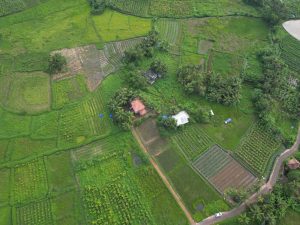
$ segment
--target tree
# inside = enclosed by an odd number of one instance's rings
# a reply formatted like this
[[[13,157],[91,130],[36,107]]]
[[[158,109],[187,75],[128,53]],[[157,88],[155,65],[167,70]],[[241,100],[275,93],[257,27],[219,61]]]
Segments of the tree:
[[[150,68],[153,72],[160,75],[160,76],[164,76],[167,72],[167,68],[166,64],[165,64],[159,60],[156,60],[152,62]]]
[[[206,90],[206,85],[207,73],[203,71],[201,66],[189,65],[188,65],[178,69],[177,73],[177,77],[178,81],[182,84],[185,91],[189,94],[195,93],[201,96],[205,96]]]
[[[217,102],[226,105],[232,105],[238,103],[240,98],[240,94],[241,84],[242,82],[240,78],[236,76],[230,77],[226,77],[219,75],[213,75],[209,77],[209,78],[207,90],[207,97],[209,100]]]
[[[264,19],[272,26],[277,24],[282,20],[286,19],[288,15],[288,10],[286,5],[284,1],[280,0],[264,0],[263,3],[262,11]]]
[[[106,1],[104,0],[88,0],[90,5],[92,9],[92,11],[91,9],[92,14],[98,14],[98,15],[103,13],[106,7]]]
[[[140,72],[136,71],[131,71],[127,73],[125,77],[126,81],[129,85],[131,88],[136,89],[142,89],[142,90],[146,88],[148,84],[147,81],[146,77],[141,74]]]
[[[210,121],[210,110],[206,107],[198,107],[192,112],[193,116],[197,122],[202,123],[209,123]]]
[[[176,130],[177,128],[176,120],[175,119],[171,117],[167,117],[167,118],[163,116],[159,116],[157,121],[159,126],[169,130]]]
[[[125,130],[128,130],[132,126],[134,114],[130,111],[130,102],[136,97],[136,93],[130,89],[126,88],[121,88],[123,89],[118,90],[115,94],[111,99],[109,103],[109,108],[113,114],[114,122],[120,127]]]
[[[49,60],[48,61],[48,70],[50,74],[54,74],[60,72],[62,72],[65,67],[67,64],[66,58],[60,54],[58,53],[53,54],[55,55],[50,56]]]
[[[250,224],[250,220],[251,221],[249,217],[248,217],[246,213],[241,214],[238,218],[238,222],[242,225],[246,225]]]

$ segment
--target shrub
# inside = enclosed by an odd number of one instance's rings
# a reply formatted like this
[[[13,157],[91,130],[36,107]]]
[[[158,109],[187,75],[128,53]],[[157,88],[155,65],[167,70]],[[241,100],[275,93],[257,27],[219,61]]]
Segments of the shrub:
[[[60,54],[58,53],[57,53],[53,55],[49,58],[48,70],[50,74],[54,74],[60,72],[62,72],[65,67],[67,64],[66,58]]]
[[[91,9],[92,14],[98,14],[98,15],[103,13],[107,5],[106,6],[106,1],[104,0],[88,0],[90,5],[92,9],[92,11]]]

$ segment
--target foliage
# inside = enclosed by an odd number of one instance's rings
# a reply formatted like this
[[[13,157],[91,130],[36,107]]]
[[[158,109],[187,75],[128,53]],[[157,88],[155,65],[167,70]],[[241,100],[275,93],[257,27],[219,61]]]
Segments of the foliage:
[[[225,191],[225,195],[235,202],[235,203],[239,204],[243,202],[247,199],[248,195],[248,194],[245,190],[241,190],[230,188],[229,189]]]
[[[125,79],[129,86],[131,88],[135,90],[139,89],[144,90],[148,85],[147,78],[140,73],[142,72],[135,70],[131,70],[127,72],[125,76]]]
[[[207,73],[202,71],[202,67],[200,66],[188,65],[178,69],[177,73],[177,77],[178,81],[182,84],[185,91],[190,94],[195,93],[201,96],[205,96],[207,87],[206,88],[206,83]]]
[[[212,101],[215,101],[222,104],[227,105],[231,105],[236,104],[239,102],[240,98],[241,80],[240,78],[235,76],[233,77],[225,77],[218,75],[213,75],[209,77],[207,92],[207,98]]]
[[[118,124],[122,129],[128,130],[132,126],[133,120],[133,114],[130,110],[130,102],[136,97],[136,93],[132,90],[127,88],[123,88],[119,90],[115,93],[115,94],[111,99],[109,103],[109,107],[113,114],[114,120],[114,122]]]
[[[103,13],[106,7],[106,0],[88,0],[90,5],[92,9],[92,11],[91,9],[92,14],[98,14],[98,15]]]
[[[156,60],[152,62],[150,66],[150,69],[155,73],[161,75],[159,76],[164,76],[167,72],[167,65],[161,61],[160,60]]]
[[[60,54],[58,53],[53,54],[55,55],[50,56],[49,60],[48,61],[48,71],[50,74],[54,74],[57,73],[62,72],[67,64],[66,58]]]
[[[207,107],[200,106],[198,107],[194,110],[192,110],[192,112],[193,118],[197,121],[195,122],[202,123],[209,123],[211,118],[210,111],[211,110]]]
[[[161,117],[158,117],[157,121],[159,126],[169,130],[176,130],[177,128],[176,120],[174,118],[170,117],[165,118],[164,116],[159,116]]]

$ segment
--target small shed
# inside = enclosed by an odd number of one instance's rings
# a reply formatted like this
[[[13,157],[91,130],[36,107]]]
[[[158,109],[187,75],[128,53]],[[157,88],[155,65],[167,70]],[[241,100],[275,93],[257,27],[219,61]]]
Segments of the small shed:
[[[293,170],[296,169],[300,168],[300,162],[296,159],[294,158],[289,160],[287,165],[288,165],[289,168]]]
[[[146,108],[142,101],[140,99],[136,99],[131,102],[131,107],[135,114],[139,114],[140,116],[144,116],[147,112]]]
[[[162,76],[158,73],[153,72],[151,69],[147,71],[144,73],[144,75],[147,79],[150,84],[152,85],[157,79],[161,77]]]
[[[177,114],[172,116],[172,119],[173,117],[176,121],[177,126],[180,126],[188,123],[189,121],[190,116],[186,113],[188,112],[182,111]]]

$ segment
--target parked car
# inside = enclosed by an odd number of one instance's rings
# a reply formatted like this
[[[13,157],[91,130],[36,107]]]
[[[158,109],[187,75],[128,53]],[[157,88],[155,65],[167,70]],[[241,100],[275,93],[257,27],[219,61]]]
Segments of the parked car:
[[[215,218],[218,218],[222,216],[223,214],[220,212],[219,212],[215,214]]]

